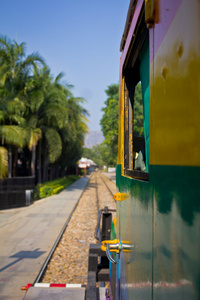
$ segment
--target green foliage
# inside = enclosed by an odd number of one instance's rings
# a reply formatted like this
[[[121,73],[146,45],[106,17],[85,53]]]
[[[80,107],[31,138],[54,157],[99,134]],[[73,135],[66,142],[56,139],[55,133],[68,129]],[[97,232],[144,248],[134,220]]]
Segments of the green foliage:
[[[25,153],[27,147],[30,153],[25,156],[30,158],[26,163],[31,170],[30,173],[34,176],[36,163],[39,165],[39,176],[41,180],[41,172],[43,167],[43,181],[47,180],[44,175],[46,172],[48,178],[48,167],[59,166],[60,170],[64,170],[69,166],[75,163],[81,157],[85,134],[88,130],[87,125],[87,112],[83,107],[85,100],[81,98],[75,98],[70,90],[72,86],[61,82],[64,76],[62,72],[57,75],[55,80],[51,74],[49,68],[45,63],[43,58],[36,52],[26,56],[26,43],[18,44],[6,37],[0,36],[0,145],[9,150],[10,166],[9,171],[13,165],[11,157],[17,157],[16,152]],[[2,164],[5,160],[0,157]],[[47,194],[45,189],[44,194]]]
[[[142,93],[141,82],[140,82],[136,85],[135,89],[134,98],[134,135],[140,137],[144,136],[144,132],[143,109],[143,104]]]
[[[79,178],[79,176],[73,175],[69,175],[69,176],[62,178],[57,179],[53,181],[45,182],[47,183],[39,184],[37,185],[35,191],[35,200],[44,198],[57,194],[67,187]]]
[[[119,89],[119,85],[115,84],[110,85],[106,91],[108,97],[106,101],[104,102],[105,106],[102,110],[104,113],[100,122],[102,129],[103,134],[105,138],[104,142],[101,145],[93,147],[92,149],[84,149],[84,156],[90,158],[101,167],[104,165],[109,166],[115,166],[117,162],[118,142],[118,112],[119,92],[118,94]],[[144,136],[143,115],[143,103],[142,96],[141,81],[136,86],[135,90],[134,99],[134,135],[139,136]]]
[[[111,165],[115,166],[117,162],[118,140],[118,119],[119,111],[118,113],[119,107],[118,109],[119,95],[119,86],[118,84],[114,84],[107,87],[109,88],[105,91],[108,97],[106,101],[103,103],[106,105],[102,110],[104,113],[102,118],[100,122],[102,129],[103,134],[105,138],[104,143],[103,141],[104,147],[104,155],[103,159],[106,164],[107,165]]]
[[[47,144],[49,151],[49,160],[52,164],[53,163],[60,157],[62,150],[62,141],[59,134],[55,129],[51,128],[47,128],[47,129],[45,132],[45,136]]]
[[[22,147],[25,145],[26,133],[25,129],[15,125],[2,125],[4,126],[0,126],[0,137],[3,137],[6,143],[9,144],[17,146]]]
[[[82,177],[85,173],[85,170],[83,169],[80,170],[80,174]]]
[[[109,148],[106,144],[102,143],[102,144],[94,146],[90,149],[88,148],[84,148],[83,151],[83,157],[86,157],[93,160],[97,165],[98,167],[102,169],[104,165],[109,165],[110,159],[110,152]],[[114,164],[113,165],[114,167]]]
[[[117,162],[118,140],[118,113],[119,91],[119,84],[114,84],[107,87],[109,88],[105,91],[108,97],[104,103],[105,107],[101,109],[104,113],[100,122],[102,129],[103,134],[105,138],[104,142],[102,144],[94,146],[92,149],[84,148],[83,151],[83,156],[91,159],[102,169],[104,165],[109,166],[115,166]]]

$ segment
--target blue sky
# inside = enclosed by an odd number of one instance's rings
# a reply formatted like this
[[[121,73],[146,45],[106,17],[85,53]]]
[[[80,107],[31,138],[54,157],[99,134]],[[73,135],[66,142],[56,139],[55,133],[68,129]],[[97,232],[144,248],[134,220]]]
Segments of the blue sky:
[[[87,100],[86,107],[90,114],[88,126],[91,131],[97,131],[101,129],[99,123],[102,116],[101,108],[103,107],[106,99],[105,89],[110,85],[119,81],[120,43],[124,28],[129,4],[129,0],[54,0],[1,0],[0,9],[0,33],[14,39],[19,43],[26,42],[27,46],[27,54],[38,51],[40,55],[44,58],[52,73],[55,76],[62,71],[65,75],[65,81],[73,85],[72,91],[75,97],[82,97]]]

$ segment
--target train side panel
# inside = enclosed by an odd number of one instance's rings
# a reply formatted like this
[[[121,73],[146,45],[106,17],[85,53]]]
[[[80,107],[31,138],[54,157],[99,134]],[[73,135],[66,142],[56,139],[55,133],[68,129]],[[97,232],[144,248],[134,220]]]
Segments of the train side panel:
[[[137,25],[139,17],[145,8],[145,2],[136,0],[133,17],[121,59],[120,78],[119,149],[118,155],[117,178],[117,185],[120,192],[129,194],[129,199],[117,203],[117,236],[122,241],[129,241],[134,247],[133,251],[120,254],[118,277],[121,281],[117,289],[116,299],[200,299],[200,193],[199,189],[200,175],[200,127],[199,123],[200,97],[200,2],[196,0],[180,0],[172,1],[162,0],[157,1],[155,23],[149,30],[148,35],[145,40],[149,39],[149,55],[150,89],[149,104],[150,108],[149,129],[149,162],[148,167],[149,179],[135,178],[126,171],[125,161],[126,151],[126,131],[124,123],[126,118],[126,95],[125,86],[131,70],[126,66],[133,65],[129,60],[135,58],[132,54],[136,48]]]
[[[151,137],[150,144],[150,172],[152,176],[152,184],[154,189],[153,198],[154,213],[153,218],[154,222],[153,241],[154,248],[153,281],[154,286],[153,293],[153,299],[167,298],[168,293],[177,299],[199,299],[200,241],[199,220],[200,204],[199,182],[200,176],[200,142],[199,138],[200,130],[199,122],[200,102],[199,86],[200,78],[200,1],[177,1],[160,1],[159,14],[159,22],[150,32],[151,46],[151,73],[152,83],[151,110],[150,115],[151,119],[150,126]]]

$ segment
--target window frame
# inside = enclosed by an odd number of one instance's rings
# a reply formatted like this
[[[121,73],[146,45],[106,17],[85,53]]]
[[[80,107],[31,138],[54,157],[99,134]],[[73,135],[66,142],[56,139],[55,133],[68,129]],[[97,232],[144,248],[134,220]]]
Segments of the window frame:
[[[142,171],[134,169],[134,165],[133,161],[134,159],[133,155],[134,143],[133,129],[134,113],[133,114],[134,106],[134,96],[135,88],[137,84],[140,80],[140,76],[139,67],[140,67],[139,56],[141,50],[148,36],[148,30],[145,23],[144,18],[144,13],[142,13],[138,21],[137,27],[131,43],[127,58],[124,64],[123,70],[124,84],[124,175],[128,176],[132,178],[141,180],[145,181],[149,181],[149,173]],[[134,46],[134,51],[132,50]]]

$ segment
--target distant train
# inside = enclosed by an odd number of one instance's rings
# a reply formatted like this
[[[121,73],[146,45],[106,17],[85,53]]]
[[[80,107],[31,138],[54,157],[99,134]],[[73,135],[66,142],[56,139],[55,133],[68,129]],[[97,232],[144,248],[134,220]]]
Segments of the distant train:
[[[115,196],[117,205],[116,240],[104,241],[102,247],[107,253],[111,261],[110,270],[112,298],[125,300],[132,299],[158,300],[169,299],[200,299],[200,0],[131,0],[121,44],[120,79],[119,124],[119,137],[117,173],[116,181],[119,192]],[[142,101],[138,99],[136,91],[141,87]]]

